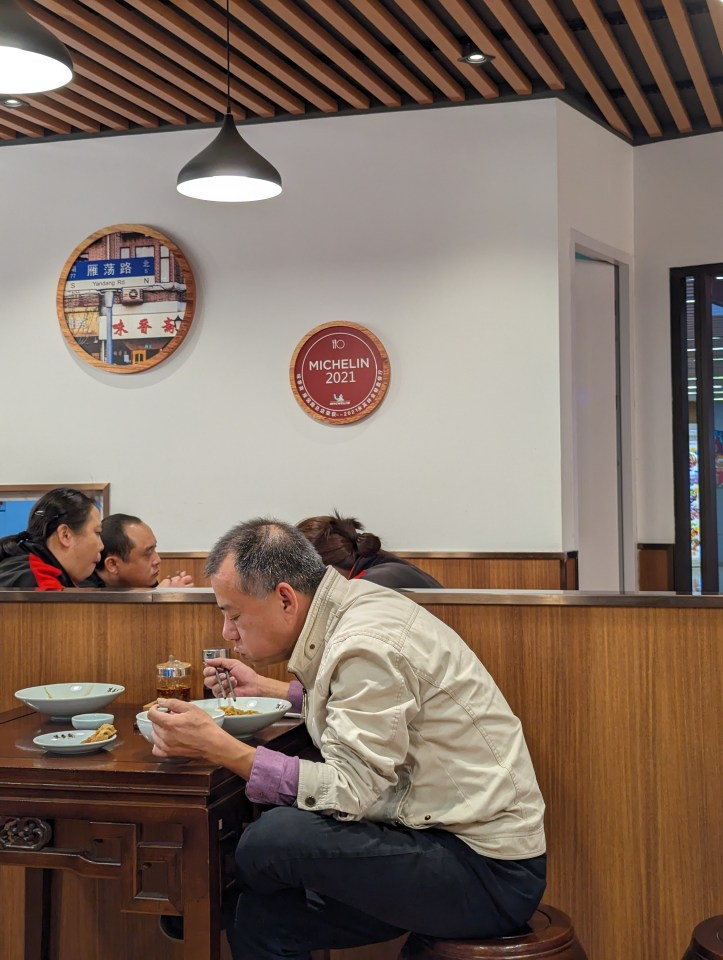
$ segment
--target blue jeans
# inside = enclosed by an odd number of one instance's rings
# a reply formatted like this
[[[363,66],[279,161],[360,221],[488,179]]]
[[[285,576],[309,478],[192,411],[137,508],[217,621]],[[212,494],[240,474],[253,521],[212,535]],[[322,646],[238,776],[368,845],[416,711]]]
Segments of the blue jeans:
[[[407,931],[443,938],[485,938],[508,934],[523,925],[535,911],[545,889],[546,855],[519,861],[494,860],[477,854],[456,836],[438,829],[418,830],[378,823],[342,821],[289,806],[270,809],[243,831],[236,852],[237,877],[240,889],[234,926],[227,931],[234,960],[309,960],[311,950],[354,947],[396,938]]]

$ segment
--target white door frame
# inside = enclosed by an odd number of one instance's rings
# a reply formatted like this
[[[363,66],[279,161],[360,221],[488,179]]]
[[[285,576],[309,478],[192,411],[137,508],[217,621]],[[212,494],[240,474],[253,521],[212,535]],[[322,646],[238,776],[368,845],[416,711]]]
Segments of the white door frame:
[[[617,288],[616,305],[617,381],[619,401],[617,414],[618,424],[618,446],[620,467],[618,477],[619,492],[621,583],[624,592],[633,592],[638,590],[638,575],[636,521],[636,493],[634,467],[634,430],[633,343],[631,318],[632,284],[631,270],[632,258],[629,254],[606,245],[575,230],[570,231],[570,284],[574,274],[576,253],[580,253],[593,259],[611,263],[616,267],[616,282]]]

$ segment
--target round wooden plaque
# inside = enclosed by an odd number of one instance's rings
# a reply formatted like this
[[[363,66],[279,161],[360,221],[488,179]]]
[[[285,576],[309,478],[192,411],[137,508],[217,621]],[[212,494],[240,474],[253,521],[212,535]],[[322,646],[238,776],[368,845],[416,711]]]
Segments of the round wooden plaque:
[[[162,362],[178,348],[190,329],[195,309],[195,283],[188,261],[174,242],[154,229],[139,224],[121,224],[98,230],[79,244],[66,261],[57,287],[56,306],[62,333],[72,350],[86,362],[113,373],[130,374],[146,370]]]
[[[295,398],[304,411],[314,419],[335,425],[353,423],[366,417],[378,407],[386,394],[390,377],[390,364],[385,348],[376,336],[364,327],[353,323],[340,322],[321,325],[305,336],[297,346],[290,365],[290,382]]]

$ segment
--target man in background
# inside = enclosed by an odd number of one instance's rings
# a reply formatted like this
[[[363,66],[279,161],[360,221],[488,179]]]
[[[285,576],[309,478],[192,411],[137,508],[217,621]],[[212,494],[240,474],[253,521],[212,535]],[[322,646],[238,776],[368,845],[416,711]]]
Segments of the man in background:
[[[194,585],[192,577],[183,570],[158,582],[158,578],[161,562],[157,549],[157,540],[151,528],[137,517],[120,513],[108,515],[102,522],[102,532],[103,548],[100,560],[92,576],[81,585],[111,589],[172,587],[190,587]]]

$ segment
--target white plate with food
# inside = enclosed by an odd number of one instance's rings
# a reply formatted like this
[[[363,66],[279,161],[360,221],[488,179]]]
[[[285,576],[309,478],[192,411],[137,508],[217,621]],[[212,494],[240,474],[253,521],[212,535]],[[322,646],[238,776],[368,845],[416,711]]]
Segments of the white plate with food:
[[[72,683],[54,683],[21,689],[15,692],[15,697],[38,712],[55,720],[70,720],[74,715],[98,711],[106,706],[126,689],[120,684],[88,682],[74,682]]]
[[[236,700],[230,699],[206,699],[192,702],[200,706],[217,705],[224,715],[223,729],[236,737],[242,737],[249,736],[283,717],[291,708],[291,704],[288,700],[266,697],[237,697]]]
[[[34,738],[33,743],[50,753],[62,755],[79,755],[92,753],[101,750],[115,742],[118,736],[115,730],[111,727],[114,732],[104,731],[102,727],[95,731],[85,730],[69,730],[43,734]]]

